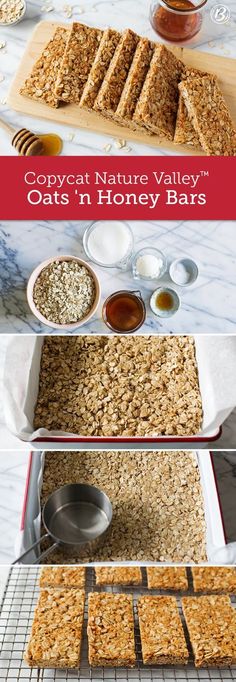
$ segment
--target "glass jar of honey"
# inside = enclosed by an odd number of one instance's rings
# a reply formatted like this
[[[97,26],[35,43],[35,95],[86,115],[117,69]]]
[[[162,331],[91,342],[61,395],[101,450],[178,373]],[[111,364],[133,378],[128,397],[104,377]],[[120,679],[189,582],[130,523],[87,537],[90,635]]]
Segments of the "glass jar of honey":
[[[157,0],[153,0],[150,9],[150,19],[153,29],[163,38],[171,42],[181,42],[189,40],[195,36],[200,31],[203,17],[203,9],[206,4],[207,0]]]
[[[145,320],[146,314],[146,308],[140,292],[138,291],[130,291],[123,290],[112,293],[106,300],[103,305],[102,314],[104,322],[113,332],[124,333],[131,333],[136,331],[141,327]]]

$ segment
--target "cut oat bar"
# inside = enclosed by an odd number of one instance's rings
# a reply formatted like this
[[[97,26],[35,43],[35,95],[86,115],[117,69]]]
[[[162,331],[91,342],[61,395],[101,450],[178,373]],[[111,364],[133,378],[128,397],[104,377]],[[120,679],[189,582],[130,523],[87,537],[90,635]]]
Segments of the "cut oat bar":
[[[86,570],[84,566],[74,568],[67,566],[57,567],[45,567],[41,570],[40,577],[40,587],[69,587],[83,588],[85,585],[85,574]]]
[[[232,665],[236,663],[236,611],[231,605],[229,596],[202,596],[200,597],[183,597],[182,602],[182,607],[188,630],[191,644],[193,650],[195,666],[198,668],[207,666],[212,667],[218,667]]]
[[[151,43],[147,38],[141,38],[138,43],[133,60],[117,109],[115,113],[115,118],[118,122],[136,130],[140,126],[132,120],[138,99],[149,68],[154,49],[154,43]]]
[[[67,42],[65,51],[61,66],[58,75],[55,87],[55,92],[57,97],[64,102],[77,103],[79,102],[99,45],[102,35],[102,31],[98,29],[89,27],[85,25],[75,22],[72,26]]]
[[[222,593],[231,594],[236,594],[236,571],[235,567],[222,567],[218,566],[212,567],[206,566],[208,567],[193,567],[192,571],[194,592],[203,592],[224,594]]]
[[[56,108],[59,104],[59,100],[54,91],[56,79],[61,65],[65,50],[67,38],[69,33],[68,29],[58,28],[55,31],[53,36],[34,65],[30,74],[26,80],[20,91],[21,94],[38,101],[44,102]]]
[[[108,666],[112,667],[119,666],[133,667],[136,661],[135,650],[134,627],[132,596],[124,594],[96,593],[90,593],[88,600],[88,632],[89,664],[92,666]]]
[[[104,31],[104,32],[97,52],[86,84],[80,101],[80,106],[87,109],[92,109],[106,73],[117,46],[121,37],[120,33],[109,28]]]
[[[147,567],[147,574],[148,588],[151,589],[173,590],[180,591],[186,591],[188,588],[188,584],[187,571],[185,567],[151,567]]]
[[[184,67],[182,62],[176,58],[172,52],[162,45],[156,45],[148,73],[143,86],[133,117],[134,122],[143,125],[160,137],[173,140],[174,136],[179,94],[178,91],[178,84],[181,78]]]
[[[127,29],[123,34],[112,59],[100,89],[94,105],[94,108],[105,116],[110,118],[114,118],[114,112],[116,111],[129,71],[139,39],[139,36],[129,29]]]
[[[198,134],[197,134],[189,117],[187,109],[183,98],[181,94],[179,100],[175,130],[174,141],[177,144],[185,144],[190,145],[197,149],[201,149],[201,145]],[[182,75],[182,80],[185,80],[190,77],[198,77],[209,76],[209,74],[198,69],[191,67],[186,67]]]
[[[142,656],[144,664],[148,665],[171,664],[187,664],[189,656],[184,634],[184,632],[175,597],[149,596],[141,596],[138,601],[138,612],[142,651]]]
[[[236,130],[223,96],[216,82],[215,77],[209,76],[189,78],[179,84],[179,89],[187,108],[189,117],[198,136],[203,149],[209,155],[236,156]]]
[[[96,579],[96,585],[142,585],[142,573],[140,568],[136,566],[130,567],[126,566],[104,567],[97,566],[95,569]]]
[[[85,595],[84,591],[72,588],[69,590],[43,589],[40,594],[38,602],[35,611],[30,638],[24,657],[24,659],[30,667],[47,668],[78,668],[80,663],[80,656]]]

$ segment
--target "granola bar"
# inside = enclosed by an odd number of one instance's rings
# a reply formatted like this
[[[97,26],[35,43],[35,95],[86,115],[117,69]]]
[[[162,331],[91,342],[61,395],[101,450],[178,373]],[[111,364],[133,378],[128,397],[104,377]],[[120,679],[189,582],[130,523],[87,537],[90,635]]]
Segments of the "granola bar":
[[[175,129],[174,142],[177,144],[187,144],[192,146],[197,149],[201,149],[201,145],[198,134],[197,134],[189,117],[187,109],[183,98],[180,94],[177,114],[176,125]],[[185,80],[190,77],[199,77],[208,76],[209,74],[198,69],[190,67],[186,67],[182,75],[182,80]]]
[[[142,585],[142,573],[140,568],[135,566],[131,567],[126,566],[122,567],[121,566],[111,567],[98,567],[98,565],[95,569],[96,579],[96,585]]]
[[[40,577],[40,587],[65,587],[72,588],[70,587],[83,588],[85,585],[85,567],[78,567],[72,568],[68,566],[56,567],[49,566],[51,567],[45,567],[41,570]]]
[[[62,668],[66,667],[71,668],[75,668],[79,667],[80,661],[80,656],[85,595],[84,591],[72,588],[68,590],[45,589],[41,591],[34,615],[30,638],[24,657],[24,659],[30,667],[47,668]]]
[[[80,101],[80,106],[87,109],[93,109],[94,104],[110,63],[121,37],[120,33],[109,28],[104,31],[104,32],[98,49],[86,84]]]
[[[194,339],[189,336],[96,336],[92,338],[86,335],[73,337],[61,336],[45,336],[42,350],[38,396],[35,410],[34,429],[41,427],[83,435],[106,436],[193,435],[200,432],[202,421],[202,406],[195,355]]]
[[[129,71],[134,55],[139,39],[139,38],[134,32],[129,29],[127,29],[123,34],[121,39],[116,49],[94,104],[94,108],[105,116],[110,118],[114,118],[114,112],[116,111]]]
[[[20,91],[20,94],[45,103],[53,107],[58,107],[59,103],[59,100],[54,91],[55,83],[56,78],[61,65],[65,50],[67,38],[69,33],[68,29],[58,28],[55,31],[53,36],[34,65],[30,75],[29,75]]]
[[[157,45],[154,51],[149,70],[142,89],[133,117],[134,122],[141,124],[148,128],[152,133],[170,140],[174,139],[175,124],[178,105],[178,86],[184,67],[181,61],[177,59],[172,52],[162,45]]]
[[[135,129],[140,128],[140,126],[132,120],[138,99],[149,68],[155,45],[145,38],[140,39],[136,49],[134,57],[125,85],[117,108],[115,114],[115,119],[121,124],[128,125],[128,127]]]
[[[236,130],[230,114],[221,91],[216,82],[215,77],[209,76],[189,78],[179,84],[179,88],[180,92],[183,97],[188,113],[190,119],[198,136],[203,149],[209,155],[236,156]]]
[[[231,594],[236,594],[236,571],[235,567],[222,567],[218,566],[212,567],[206,566],[208,567],[193,567],[192,570],[194,592],[203,592],[224,594],[222,593]]]
[[[138,601],[138,612],[141,640],[143,662],[148,665],[171,664],[187,664],[189,656],[184,634],[183,628],[175,597],[149,596],[141,596]]]
[[[88,600],[88,632],[89,664],[92,666],[108,666],[112,667],[119,666],[134,667],[136,660],[135,651],[134,628],[133,608],[131,595],[121,594],[97,593],[90,593]]]
[[[147,567],[147,572],[148,588],[151,589],[173,590],[180,591],[186,591],[188,588],[188,583],[187,572],[185,567]]]
[[[64,102],[78,103],[80,99],[91,68],[102,36],[102,31],[98,29],[86,26],[77,22],[74,22],[68,38],[64,55],[55,86],[55,92],[57,97]]]
[[[182,606],[194,655],[195,665],[197,668],[207,666],[216,666],[218,667],[232,665],[236,663],[236,611],[231,605],[229,596],[213,596],[187,597],[182,598]]]

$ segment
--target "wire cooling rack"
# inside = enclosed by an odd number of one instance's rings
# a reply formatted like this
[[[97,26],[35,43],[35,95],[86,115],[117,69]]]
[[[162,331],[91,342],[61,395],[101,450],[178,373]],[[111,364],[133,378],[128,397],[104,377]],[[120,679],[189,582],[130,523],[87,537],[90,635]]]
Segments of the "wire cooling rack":
[[[32,680],[38,682],[67,681],[92,682],[168,682],[172,681],[183,682],[187,680],[191,682],[197,681],[206,682],[207,680],[227,682],[229,680],[236,680],[236,668],[212,669],[206,669],[196,670],[192,662],[185,667],[181,666],[143,666],[142,661],[140,637],[137,622],[137,615],[136,604],[138,595],[147,593],[147,586],[145,574],[143,571],[143,583],[141,587],[99,588],[95,585],[95,577],[93,568],[87,568],[86,575],[86,594],[90,591],[98,590],[115,591],[128,591],[133,593],[136,620],[135,633],[137,664],[134,669],[120,668],[111,668],[107,669],[99,668],[93,669],[88,665],[86,627],[87,623],[87,598],[85,609],[84,627],[80,669],[75,671],[48,669],[31,669],[23,662],[23,655],[30,631],[39,591],[38,585],[39,571],[38,567],[13,567],[10,571],[2,603],[0,626],[0,680],[7,682],[28,682]],[[180,595],[176,595],[180,606]],[[153,594],[161,593],[153,590]]]

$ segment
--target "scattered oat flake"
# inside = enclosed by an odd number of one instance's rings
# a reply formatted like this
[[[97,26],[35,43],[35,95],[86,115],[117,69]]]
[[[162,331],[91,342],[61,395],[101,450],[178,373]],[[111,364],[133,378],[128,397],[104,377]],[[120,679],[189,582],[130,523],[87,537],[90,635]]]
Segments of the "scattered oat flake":
[[[127,153],[131,152],[132,151],[131,147],[129,147],[125,146],[124,148],[123,146],[123,151]]]
[[[126,146],[126,142],[125,141],[120,139],[116,139],[114,143],[114,144],[117,149],[121,149]]]
[[[110,144],[108,144],[103,148],[106,153],[109,153],[111,149],[112,145]]]
[[[0,103],[3,105],[5,105],[7,100],[5,98],[1,100],[0,99]]]
[[[84,12],[84,8],[82,7],[78,7],[77,11],[76,9],[77,14],[83,14]]]
[[[1,41],[0,44],[0,49],[2,49],[6,47],[6,42],[5,41]]]
[[[68,134],[66,139],[69,141],[73,141],[73,140],[75,136],[75,135],[74,133],[70,133]]]
[[[54,7],[51,5],[46,5],[48,6],[44,6],[42,9],[42,11],[46,12],[46,13],[50,12],[54,10]]]
[[[214,46],[215,48],[215,42],[213,41],[209,41],[208,44],[208,46],[213,48]]]
[[[3,82],[5,79],[6,78],[2,75],[4,74],[0,74],[0,82]]]

